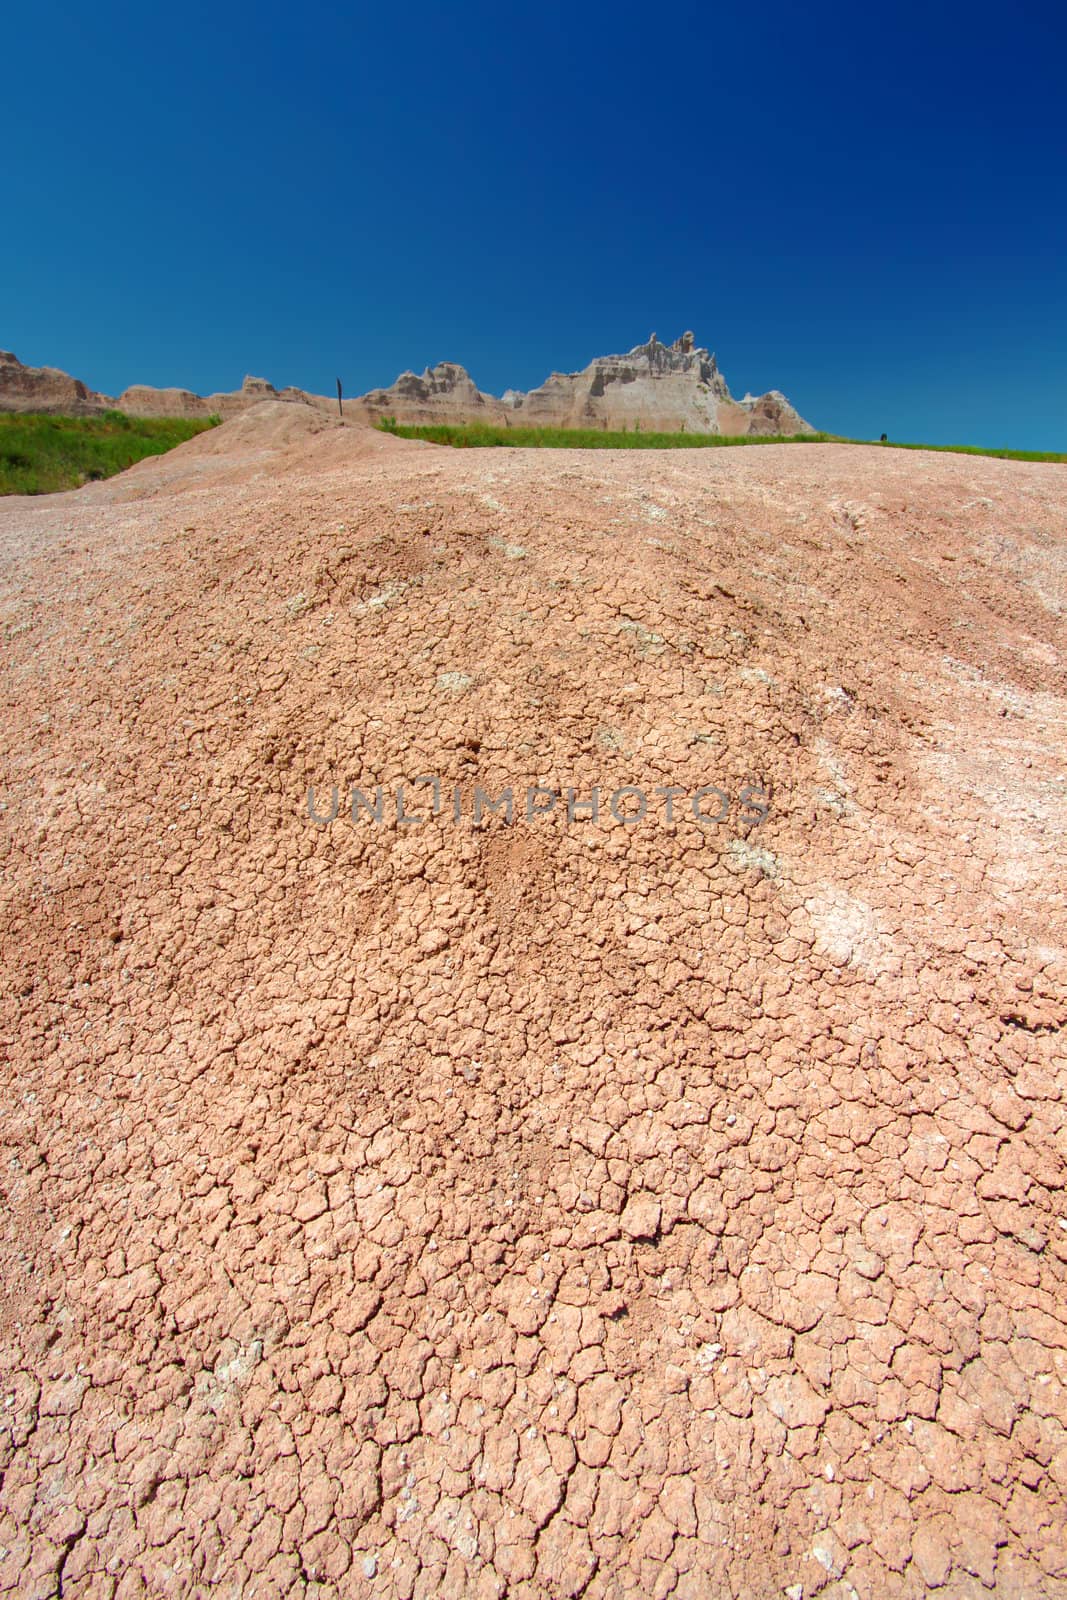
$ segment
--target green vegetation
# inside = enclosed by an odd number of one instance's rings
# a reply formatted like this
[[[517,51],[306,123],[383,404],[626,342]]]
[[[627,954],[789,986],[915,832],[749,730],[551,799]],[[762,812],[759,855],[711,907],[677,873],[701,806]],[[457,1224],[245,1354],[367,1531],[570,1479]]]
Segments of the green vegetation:
[[[110,477],[149,455],[161,454],[219,423],[220,419],[135,418],[110,409],[97,415],[74,417],[37,413],[0,413],[0,494],[43,494],[75,488],[87,482]]]
[[[77,418],[39,413],[0,413],[0,494],[44,494],[78,487],[89,481],[110,477],[149,455],[162,454],[219,423],[221,419],[135,418],[114,410]],[[516,447],[600,449],[660,449],[726,447],[772,444],[870,443],[822,433],[781,436],[733,436],[635,431],[494,426],[482,424],[416,426],[401,424],[387,415],[376,426],[397,436],[461,448]],[[1034,462],[1067,463],[1067,454],[959,445],[929,445],[890,441],[878,448],[921,449]]]
[[[879,448],[888,448],[956,453],[1001,459],[1062,464],[1067,463],[1067,454],[1063,453],[1015,450],[1005,447],[996,448],[965,445],[936,445],[895,441],[888,441]],[[841,440],[837,442],[860,443],[867,441]]]
[[[606,449],[632,448],[660,449],[737,446],[766,443],[791,443],[824,442],[830,437],[824,434],[781,436],[729,436],[675,432],[644,432],[637,426],[634,431],[609,432],[605,430],[498,426],[482,424],[404,426],[393,417],[382,417],[376,425],[382,430],[404,438],[420,439],[456,447],[520,447]]]
[[[600,449],[659,449],[725,447],[775,444],[874,443],[824,433],[780,435],[724,436],[681,432],[663,433],[636,431],[609,432],[605,430],[493,426],[485,424],[439,425],[405,425],[388,416],[378,420],[377,428],[397,436],[461,448],[514,447]],[[959,445],[930,445],[889,441],[878,448],[929,450],[1035,462],[1067,463],[1067,454]]]

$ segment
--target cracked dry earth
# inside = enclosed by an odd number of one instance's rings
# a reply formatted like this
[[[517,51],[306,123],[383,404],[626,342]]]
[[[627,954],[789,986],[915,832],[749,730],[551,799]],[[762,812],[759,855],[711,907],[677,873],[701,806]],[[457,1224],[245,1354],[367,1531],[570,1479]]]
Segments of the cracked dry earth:
[[[749,1597],[1060,1597],[1067,1594],[1067,1330],[1064,1186],[1067,468],[840,445],[667,452],[444,451],[267,405],[167,456],[74,494],[0,503],[4,676],[0,1590],[22,1596]],[[432,774],[463,801],[411,827],[347,810],[345,794]],[[603,795],[599,813],[524,815],[526,785]],[[723,824],[697,824],[684,797],[712,784],[731,797]],[[516,813],[470,816],[473,785],[516,791]],[[623,784],[650,796],[644,822],[617,822],[606,801]],[[747,783],[771,796],[765,822],[745,821],[736,799]],[[335,822],[310,821],[308,786],[323,807],[335,783],[344,797]],[[657,786],[684,789],[669,822]]]

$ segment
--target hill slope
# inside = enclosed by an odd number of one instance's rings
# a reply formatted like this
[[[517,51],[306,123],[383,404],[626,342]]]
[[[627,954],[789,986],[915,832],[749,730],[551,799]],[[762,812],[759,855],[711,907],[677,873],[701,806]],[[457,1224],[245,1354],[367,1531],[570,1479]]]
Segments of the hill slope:
[[[1067,1574],[1063,1161],[1067,692],[1063,640],[1067,468],[850,447],[660,453],[457,453],[327,423],[309,409],[270,404],[78,496],[0,503],[0,589],[6,633],[3,1216],[1,1333],[9,1404],[0,1584],[24,1592],[108,1592],[109,1572],[162,1594],[180,1580],[234,1594],[780,1595],[875,1596],[1059,1594]],[[472,820],[475,784],[516,806]],[[373,805],[382,784],[382,820],[346,814],[352,785]]]

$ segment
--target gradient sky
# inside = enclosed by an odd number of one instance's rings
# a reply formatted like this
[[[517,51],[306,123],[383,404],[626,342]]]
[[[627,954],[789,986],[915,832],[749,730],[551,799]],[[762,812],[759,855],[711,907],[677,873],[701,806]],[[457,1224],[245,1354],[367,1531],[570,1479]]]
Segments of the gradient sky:
[[[275,3],[163,6],[42,0],[6,19],[3,103],[9,143],[0,256],[0,343],[28,363],[58,365],[112,395],[133,381],[210,391],[237,387],[246,372],[328,393],[338,373],[353,394],[443,359],[462,361],[482,389],[525,388],[657,335],[668,342],[687,328],[714,351],[735,395],[780,387],[813,424],[845,435],[1067,450],[1067,11],[1059,4],[918,4],[604,5],[324,5]]]

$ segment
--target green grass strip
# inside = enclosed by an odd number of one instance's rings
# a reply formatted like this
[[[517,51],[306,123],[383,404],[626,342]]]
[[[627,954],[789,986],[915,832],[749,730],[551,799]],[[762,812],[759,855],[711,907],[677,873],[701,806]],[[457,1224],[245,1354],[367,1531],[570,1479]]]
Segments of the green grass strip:
[[[220,419],[134,418],[114,410],[78,418],[40,413],[0,413],[0,494],[33,495],[74,489],[89,481],[108,478],[150,455],[162,454],[218,423]]]
[[[820,432],[810,434],[733,436],[676,432],[650,432],[638,429],[613,432],[593,429],[510,427],[476,423],[448,425],[406,425],[384,416],[375,426],[396,436],[460,448],[508,447],[513,448],[643,449],[713,448],[776,444],[875,443]],[[1067,454],[959,445],[931,445],[890,441],[878,448],[929,450],[1035,462],[1066,463]]]

